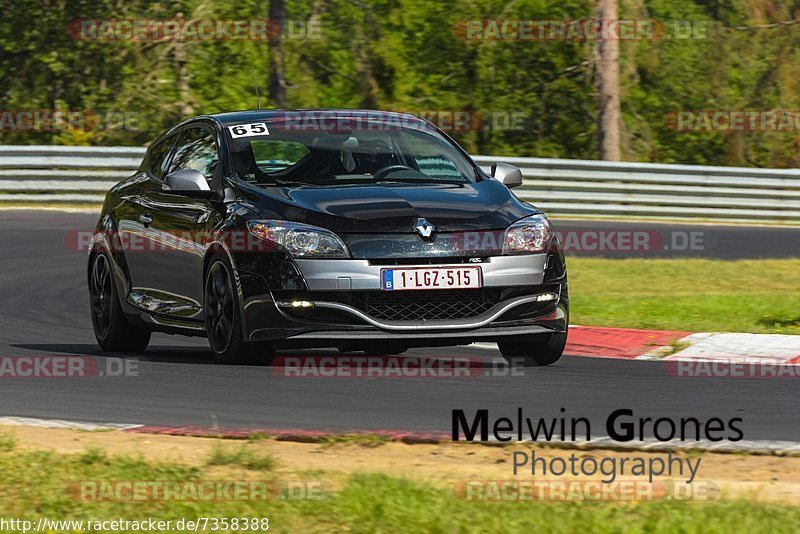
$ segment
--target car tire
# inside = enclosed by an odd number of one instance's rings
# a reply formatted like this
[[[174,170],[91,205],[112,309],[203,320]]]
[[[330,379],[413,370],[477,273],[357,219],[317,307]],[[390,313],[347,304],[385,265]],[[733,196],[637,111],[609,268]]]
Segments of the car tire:
[[[244,341],[242,322],[238,296],[238,292],[234,290],[234,283],[233,271],[227,258],[221,254],[215,254],[208,263],[204,278],[204,311],[207,335],[210,347],[216,360],[221,363],[236,364],[269,363],[275,355],[270,344],[260,343],[249,343]]]
[[[94,331],[97,342],[102,350],[112,352],[142,352],[147,348],[152,333],[146,326],[128,321],[120,305],[112,268],[111,260],[105,252],[100,251],[93,255],[90,266],[89,277],[90,312]]]
[[[567,332],[557,333],[524,337],[520,339],[511,341],[499,341],[498,346],[503,357],[511,365],[521,365],[526,367],[545,366],[553,364],[561,358],[566,344]]]

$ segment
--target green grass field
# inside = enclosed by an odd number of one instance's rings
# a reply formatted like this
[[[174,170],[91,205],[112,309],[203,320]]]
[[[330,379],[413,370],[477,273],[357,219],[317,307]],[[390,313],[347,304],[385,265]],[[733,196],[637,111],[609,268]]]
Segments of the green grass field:
[[[321,500],[254,502],[181,502],[141,501],[132,503],[80,501],[69,495],[66,488],[73,481],[136,480],[176,481],[219,480],[267,480],[278,476],[268,464],[260,463],[256,472],[236,464],[225,469],[150,462],[140,458],[108,455],[98,450],[89,450],[83,454],[64,455],[51,452],[0,452],[0,499],[3,518],[23,518],[36,522],[41,515],[54,520],[144,519],[149,517],[174,520],[201,517],[268,517],[271,532],[328,532],[344,528],[350,532],[552,532],[639,532],[660,533],[795,532],[800,520],[800,507],[736,501],[714,501],[706,503],[658,502],[640,504],[555,502],[464,502],[447,489],[429,487],[423,483],[376,474],[354,474],[340,487]],[[293,476],[323,479],[326,473],[297,471]]]
[[[751,260],[729,261],[698,259],[612,259],[568,258],[571,311],[571,324],[673,330],[800,334],[800,260]]]

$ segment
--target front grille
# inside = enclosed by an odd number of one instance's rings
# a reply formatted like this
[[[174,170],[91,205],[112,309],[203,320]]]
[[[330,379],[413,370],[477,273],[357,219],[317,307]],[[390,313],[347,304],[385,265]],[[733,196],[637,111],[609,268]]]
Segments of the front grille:
[[[498,288],[486,288],[477,290],[457,290],[389,291],[375,291],[353,292],[352,305],[375,319],[399,321],[424,320],[442,320],[472,318],[483,313],[502,301],[502,290]]]
[[[375,290],[312,292],[276,292],[274,296],[276,300],[304,300],[337,302],[349,305],[377,320],[390,321],[449,320],[473,318],[489,310],[496,305],[517,297],[555,290],[552,286],[517,286],[515,287],[492,287],[477,289],[455,290],[403,290],[389,291]],[[303,319],[327,322],[352,322],[352,316],[344,312],[320,309],[322,308],[291,309],[285,308],[284,312]],[[538,309],[550,305],[549,301],[544,303],[534,303],[515,309],[517,312],[525,310],[531,311],[531,307]]]

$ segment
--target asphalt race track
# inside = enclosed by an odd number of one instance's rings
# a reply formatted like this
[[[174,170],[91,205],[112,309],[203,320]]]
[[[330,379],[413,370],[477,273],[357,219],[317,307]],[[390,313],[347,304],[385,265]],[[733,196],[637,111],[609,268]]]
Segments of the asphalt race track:
[[[218,425],[222,427],[280,427],[341,430],[362,429],[390,429],[450,432],[451,410],[487,408],[492,419],[503,416],[514,418],[518,406],[530,417],[556,417],[563,406],[567,416],[590,418],[593,429],[603,430],[605,418],[616,408],[629,408],[642,417],[743,418],[744,439],[800,440],[800,428],[797,424],[798,390],[797,379],[692,379],[671,377],[658,362],[608,360],[570,356],[550,368],[526,370],[524,376],[481,376],[470,378],[318,378],[306,379],[282,377],[268,366],[225,366],[214,364],[203,340],[157,334],[141,358],[139,376],[80,378],[0,378],[0,415],[50,419],[165,425]],[[106,360],[95,345],[89,317],[85,274],[85,253],[70,251],[63,243],[67,231],[91,229],[96,216],[39,211],[1,211],[0,216],[0,355],[87,355]],[[791,229],[696,226],[683,229],[702,231],[713,238],[713,246],[692,255],[722,257],[800,257],[800,232]],[[655,231],[672,231],[679,226],[561,221],[559,231],[582,228],[645,228]],[[497,352],[476,348],[449,348],[414,352],[420,355],[468,355],[483,358],[488,373]]]

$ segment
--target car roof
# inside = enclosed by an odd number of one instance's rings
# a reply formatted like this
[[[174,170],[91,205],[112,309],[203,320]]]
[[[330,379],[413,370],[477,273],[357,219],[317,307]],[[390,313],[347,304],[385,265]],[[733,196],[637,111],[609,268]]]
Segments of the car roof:
[[[432,129],[447,138],[450,138],[432,123],[418,116],[408,113],[377,110],[336,108],[277,108],[273,109],[243,110],[199,115],[187,118],[165,131],[152,142],[151,146],[172,135],[186,127],[203,122],[216,124],[219,129],[227,126],[258,121],[306,121],[312,125],[314,121],[335,119],[340,120],[377,121],[388,121],[401,128],[406,127],[410,129]],[[463,149],[453,142],[462,153]]]
[[[246,110],[211,114],[194,118],[208,117],[224,125],[228,125],[257,120],[290,119],[306,119],[302,115],[307,115],[309,119],[332,117],[340,118],[350,117],[365,120],[402,120],[411,123],[427,123],[423,119],[407,113],[373,110],[325,108],[294,108],[292,109],[276,109]]]

